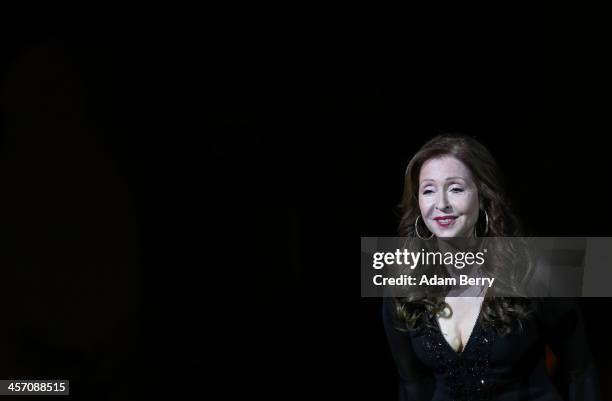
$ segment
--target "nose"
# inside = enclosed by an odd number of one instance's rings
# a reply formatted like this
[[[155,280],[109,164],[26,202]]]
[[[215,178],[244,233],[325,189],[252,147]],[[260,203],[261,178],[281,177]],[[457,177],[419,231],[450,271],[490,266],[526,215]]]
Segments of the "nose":
[[[445,193],[443,191],[438,198],[436,204],[436,208],[441,211],[443,211],[449,208],[451,206],[450,205],[447,198]]]

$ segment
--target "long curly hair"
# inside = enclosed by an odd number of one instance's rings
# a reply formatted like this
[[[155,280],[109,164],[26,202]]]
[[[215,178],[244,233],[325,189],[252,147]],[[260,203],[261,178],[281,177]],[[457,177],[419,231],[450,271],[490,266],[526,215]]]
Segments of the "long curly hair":
[[[438,135],[426,143],[411,159],[406,169],[403,196],[398,206],[400,213],[399,233],[401,237],[416,237],[415,225],[420,214],[418,201],[419,177],[421,168],[426,161],[445,156],[452,156],[466,165],[470,171],[478,190],[480,214],[474,230],[477,236],[504,237],[519,237],[523,235],[519,223],[511,209],[511,204],[505,195],[502,175],[492,155],[480,142],[469,136],[456,133]],[[522,329],[522,322],[531,315],[530,300],[519,297],[485,297],[479,319],[483,324],[493,326],[500,335],[509,334],[516,326]],[[395,309],[398,319],[409,329],[416,329],[421,325],[431,326],[431,317],[444,311],[452,310],[442,297],[424,297],[417,294],[405,297],[395,298]],[[500,270],[504,257],[512,258],[517,249],[500,249],[501,253]],[[429,231],[423,225],[418,228],[420,235],[429,235]],[[521,277],[531,274],[532,266],[527,265]],[[483,216],[485,212],[488,217],[488,227]]]

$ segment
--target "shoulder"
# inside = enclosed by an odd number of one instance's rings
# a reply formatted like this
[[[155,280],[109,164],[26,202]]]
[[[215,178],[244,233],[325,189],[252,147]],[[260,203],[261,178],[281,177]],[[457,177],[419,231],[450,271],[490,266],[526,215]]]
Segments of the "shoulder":
[[[582,320],[582,313],[579,301],[575,298],[539,298],[532,301],[535,314],[537,319],[544,328],[549,330],[566,329],[580,325]]]
[[[398,303],[396,299],[392,297],[383,297],[382,308],[383,319],[386,324],[396,324],[396,317],[397,313],[396,312]]]

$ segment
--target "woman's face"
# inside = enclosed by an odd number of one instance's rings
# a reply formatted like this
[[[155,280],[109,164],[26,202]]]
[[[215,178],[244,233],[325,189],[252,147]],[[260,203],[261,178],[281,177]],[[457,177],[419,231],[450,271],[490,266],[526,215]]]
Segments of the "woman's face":
[[[468,167],[453,156],[442,156],[442,157],[430,159],[424,163],[420,171],[419,180],[419,206],[423,220],[429,230],[437,237],[473,237],[473,228],[477,221],[479,213],[479,198],[477,188]]]

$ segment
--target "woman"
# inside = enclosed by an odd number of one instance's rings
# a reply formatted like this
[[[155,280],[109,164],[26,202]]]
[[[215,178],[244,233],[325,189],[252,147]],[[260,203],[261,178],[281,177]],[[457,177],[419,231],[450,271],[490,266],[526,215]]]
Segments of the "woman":
[[[508,298],[488,296],[485,289],[476,296],[444,297],[385,298],[383,304],[383,321],[392,354],[397,366],[400,380],[400,400],[561,400],[565,398],[574,401],[601,400],[599,388],[579,308],[570,300]],[[401,208],[400,236],[425,239],[451,237],[513,237],[521,234],[503,191],[499,170],[493,158],[486,148],[474,139],[463,135],[441,135],[431,140],[420,149],[408,165]],[[545,345],[550,347],[567,373],[568,389],[559,391],[553,384],[546,370]]]

